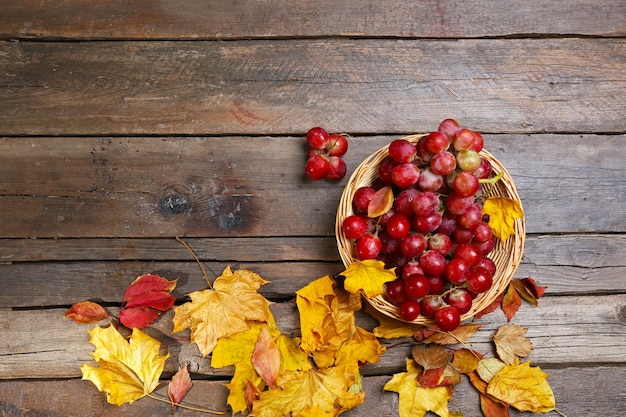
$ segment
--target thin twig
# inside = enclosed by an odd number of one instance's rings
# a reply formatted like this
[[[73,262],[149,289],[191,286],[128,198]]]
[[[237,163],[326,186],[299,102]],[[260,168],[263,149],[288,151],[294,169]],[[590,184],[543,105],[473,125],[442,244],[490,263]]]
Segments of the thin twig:
[[[211,288],[212,290],[212,286],[207,274],[200,260],[194,252],[183,240],[176,236],[176,240],[180,243],[189,251],[196,261],[199,266],[206,281],[210,289]]]
[[[191,406],[180,403],[175,403],[168,399],[155,394],[148,394],[147,397],[163,402],[170,404],[174,406],[190,410],[209,414],[224,415],[228,412],[226,411],[218,411],[206,409],[198,407]]]

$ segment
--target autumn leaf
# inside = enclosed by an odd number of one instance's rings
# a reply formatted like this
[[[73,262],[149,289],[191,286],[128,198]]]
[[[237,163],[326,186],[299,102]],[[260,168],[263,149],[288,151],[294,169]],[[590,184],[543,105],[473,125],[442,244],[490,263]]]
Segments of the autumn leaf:
[[[78,323],[87,324],[95,323],[101,320],[110,318],[107,312],[100,304],[89,301],[84,301],[72,305],[64,315],[66,317]]]
[[[478,353],[467,348],[463,348],[455,351],[454,353],[454,357],[451,364],[463,374],[468,374],[475,371],[478,366],[478,362],[482,359],[484,355]]]
[[[356,294],[362,291],[367,298],[371,298],[383,294],[385,283],[396,279],[395,268],[391,269],[385,269],[383,261],[375,260],[366,260],[352,262],[345,271],[340,274],[346,277],[344,287],[349,293]]]
[[[524,215],[520,202],[506,197],[497,196],[493,196],[486,199],[483,205],[483,214],[489,215],[489,224],[493,231],[495,236],[503,242],[511,235],[515,233],[514,225],[515,219],[520,218]]]
[[[258,400],[254,402],[251,415],[257,417],[272,417],[289,415],[298,416],[337,416],[341,413],[355,407],[363,402],[364,392],[352,392],[351,387],[357,382],[357,376],[350,372],[346,372],[344,368],[338,366],[324,369],[311,369],[304,371],[288,371],[280,375],[277,382],[277,388],[261,392]]]
[[[484,417],[509,417],[509,404],[499,401],[490,396],[482,394],[478,394],[480,395],[480,406],[483,413]]]
[[[269,315],[269,302],[256,291],[267,282],[258,275],[250,271],[240,270],[233,272],[228,266],[219,277],[213,282],[213,288],[189,293],[191,301],[174,308],[174,333],[181,331],[188,328],[191,330],[191,342],[197,344],[201,354],[205,356],[212,352],[219,338],[231,335],[249,329],[249,321],[267,322]]]
[[[175,410],[177,405],[181,403],[182,400],[193,385],[189,374],[187,365],[180,368],[172,378],[168,386],[168,395],[173,404],[172,405],[172,411]]]
[[[502,325],[496,332],[493,337],[497,353],[500,359],[505,363],[510,365],[517,361],[518,358],[523,357],[527,357],[533,349],[530,340],[523,336],[527,331],[528,329],[518,325]]]
[[[477,372],[481,379],[488,383],[492,380],[494,376],[504,368],[507,365],[498,358],[488,358],[479,360],[476,372]]]
[[[280,360],[280,373],[289,370],[311,369],[308,357],[299,347],[299,340],[282,335],[275,325],[273,317],[270,315],[269,323],[251,322],[250,329],[219,339],[211,358],[211,367],[218,368],[231,365],[235,365],[235,371],[231,381],[227,385],[230,391],[227,401],[234,412],[244,412],[250,405],[251,399],[255,398],[265,387],[265,383],[253,363],[253,356],[263,329],[270,335],[277,350]]]
[[[528,277],[528,278],[512,280],[510,284],[518,293],[522,299],[526,301],[535,306],[539,305],[538,304],[538,300],[544,293],[546,287],[539,286],[532,278]]]
[[[423,417],[428,411],[432,411],[441,417],[449,417],[448,406],[448,402],[452,395],[452,390],[448,387],[443,386],[434,388],[426,388],[419,385],[417,381],[417,376],[421,370],[413,360],[407,358],[407,372],[395,374],[385,385],[383,390],[397,392],[399,395],[399,417]]]
[[[251,360],[252,364],[259,375],[270,388],[275,388],[276,382],[280,368],[280,354],[276,345],[272,337],[266,327],[263,327],[260,332],[259,336],[254,348]]]
[[[326,365],[337,366],[343,366],[347,368],[352,367],[356,374],[360,365],[368,363],[375,363],[379,361],[380,357],[386,350],[372,333],[362,328],[357,326],[355,331],[349,340],[341,346],[334,359],[334,363],[327,362]],[[315,361],[318,362],[319,358],[315,355]]]
[[[476,314],[473,318],[474,321],[478,320],[484,316],[496,310],[500,307],[501,307],[504,294],[500,294],[494,301]]]
[[[170,281],[164,278],[154,274],[147,274],[137,277],[127,288],[123,297],[123,303],[120,310],[119,317],[121,323],[128,328],[143,328],[149,325],[159,316],[161,312],[166,311],[173,307],[175,299],[171,294],[175,287],[177,280]]]
[[[513,287],[509,285],[506,291],[502,300],[502,309],[505,315],[509,321],[512,319],[519,309],[522,303],[522,300],[517,292]]]
[[[385,339],[406,338],[411,337],[418,331],[423,328],[423,326],[399,321],[381,313],[373,308],[370,304],[366,304],[365,309],[366,312],[378,321],[379,325],[373,329],[373,333],[376,337]]]
[[[451,362],[454,355],[452,351],[441,345],[435,344],[418,344],[411,350],[411,355],[415,362],[421,366],[425,370],[436,369],[444,366]]]
[[[151,393],[158,385],[160,377],[169,354],[163,356],[159,355],[160,343],[138,329],[134,329],[128,343],[112,325],[106,328],[96,327],[90,332],[90,341],[96,348],[92,355],[99,368],[88,364],[81,365],[82,379],[92,381],[101,392],[105,392],[109,403],[119,405],[126,403],[131,403]]]
[[[376,191],[371,200],[368,206],[368,218],[375,218],[380,216],[386,213],[393,206],[394,198],[393,191],[390,186],[385,186]]]
[[[296,302],[300,315],[300,324],[302,337],[301,348],[308,353],[329,349],[336,352],[345,341],[349,339],[356,329],[354,312],[361,309],[361,299],[359,294],[352,294],[337,288],[334,280],[329,276],[324,276],[310,283],[296,292]]]
[[[518,364],[506,365],[501,371],[497,373],[489,383],[487,387],[487,393],[500,400],[511,405],[520,411],[527,411],[539,413],[545,413],[555,409],[555,400],[553,392],[547,381],[549,375],[541,370],[539,367],[531,367],[529,362]]]
[[[426,343],[435,343],[444,345],[464,343],[482,327],[482,324],[474,324],[470,323],[468,324],[464,324],[449,332],[436,331],[435,333],[419,341]]]

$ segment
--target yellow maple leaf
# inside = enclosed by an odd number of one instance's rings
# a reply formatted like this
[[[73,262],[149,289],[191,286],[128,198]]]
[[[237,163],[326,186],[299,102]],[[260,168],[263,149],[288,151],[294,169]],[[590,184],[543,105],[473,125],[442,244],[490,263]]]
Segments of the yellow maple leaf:
[[[253,355],[263,329],[271,336],[280,357],[280,364],[279,373],[288,370],[310,369],[311,365],[306,354],[299,347],[299,339],[290,338],[280,333],[274,322],[273,316],[270,315],[269,324],[258,322],[251,322],[249,329],[226,337],[220,338],[212,354],[211,361],[211,367],[218,368],[234,365],[235,369],[233,377],[227,385],[230,391],[227,401],[235,413],[245,411],[248,407],[246,395],[248,384],[252,384],[259,392],[265,388],[265,383],[252,362]]]
[[[452,395],[452,391],[449,387],[443,386],[432,388],[426,388],[419,385],[417,378],[422,369],[412,360],[408,358],[406,362],[407,368],[407,372],[395,374],[385,385],[383,390],[397,392],[399,395],[399,417],[423,417],[428,411],[432,411],[441,417],[449,417],[448,402]]]
[[[514,363],[521,357],[527,357],[533,349],[531,342],[529,339],[523,336],[527,331],[528,329],[518,325],[509,324],[499,327],[493,337],[493,338],[499,358],[505,363],[510,365]]]
[[[529,362],[507,365],[492,378],[487,387],[487,393],[500,400],[507,403],[521,411],[528,411],[538,413],[545,413],[555,409],[555,398],[552,390],[546,379],[550,376],[538,367],[531,367]]]
[[[109,403],[119,405],[126,403],[131,403],[151,393],[157,386],[166,361],[169,355],[159,355],[160,343],[138,329],[134,329],[128,343],[112,325],[106,328],[96,327],[90,332],[90,341],[97,349],[91,354],[99,366],[95,367],[89,364],[81,365],[82,379],[92,381],[101,392],[105,392]]]
[[[322,350],[329,350],[338,351],[342,344],[349,339],[356,329],[354,312],[361,309],[361,295],[348,293],[340,289],[336,288],[336,284],[330,276],[324,276],[312,282],[296,292],[296,303],[299,310],[302,339],[301,347],[305,352],[310,353]]]
[[[219,338],[234,334],[249,329],[249,321],[256,321],[267,322],[269,315],[269,301],[257,292],[260,287],[268,282],[255,273],[245,270],[238,270],[233,273],[228,266],[219,277],[213,282],[213,288],[189,293],[191,301],[174,308],[174,333],[189,328],[191,332],[191,342],[197,344],[201,354],[205,356],[212,352]]]
[[[272,417],[289,415],[298,416],[321,416],[336,417],[341,413],[355,407],[363,402],[364,392],[352,392],[351,387],[356,383],[358,378],[355,374],[348,372],[342,367],[332,367],[324,369],[311,369],[304,371],[288,371],[280,375],[275,389],[271,389],[261,392],[258,400],[254,402],[251,416],[260,417]]]
[[[315,362],[318,367],[323,368],[334,366],[342,366],[352,369],[354,373],[359,373],[359,364],[378,362],[385,349],[374,335],[366,330],[357,326],[353,334],[338,347],[334,346],[327,349],[322,349],[313,353],[313,357]]]
[[[344,288],[352,294],[356,294],[362,291],[367,298],[371,298],[383,294],[385,283],[396,279],[395,268],[385,270],[383,261],[373,260],[365,260],[352,262],[341,275],[345,276]]]
[[[520,218],[524,215],[520,202],[506,197],[492,196],[485,200],[482,211],[485,214],[489,215],[489,224],[493,231],[495,236],[503,242],[511,235],[515,233],[514,226],[515,219]]]

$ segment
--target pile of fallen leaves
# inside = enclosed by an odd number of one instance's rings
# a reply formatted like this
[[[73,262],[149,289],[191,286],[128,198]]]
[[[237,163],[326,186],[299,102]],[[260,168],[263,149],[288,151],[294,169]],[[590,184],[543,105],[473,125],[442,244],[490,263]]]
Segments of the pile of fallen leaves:
[[[111,317],[104,307],[89,301],[76,303],[65,315],[80,323],[95,323],[108,319],[111,324],[92,328],[90,341],[96,348],[92,355],[97,367],[87,363],[82,366],[83,379],[92,381],[111,404],[131,403],[145,396],[165,400],[154,394],[169,354],[161,355],[159,342],[139,329],[150,325],[164,311],[174,307],[173,333],[189,330],[191,339],[203,356],[211,355],[212,368],[234,365],[234,374],[229,384],[228,404],[233,413],[246,412],[259,417],[292,416],[336,416],[364,402],[360,369],[363,364],[378,362],[386,350],[380,339],[409,338],[413,350],[406,361],[406,371],[393,376],[383,389],[399,393],[399,416],[423,416],[429,410],[441,416],[462,416],[461,412],[448,412],[448,402],[464,373],[480,395],[481,407],[486,417],[506,417],[510,406],[522,411],[545,412],[556,409],[554,397],[543,370],[521,361],[533,348],[524,334],[527,330],[517,325],[504,325],[492,336],[498,357],[490,358],[471,349],[468,339],[482,326],[476,322],[463,325],[451,333],[395,321],[375,311],[368,311],[381,323],[371,331],[357,326],[355,313],[363,309],[361,294],[371,297],[380,294],[383,284],[395,278],[395,271],[385,269],[381,261],[354,262],[337,277],[325,276],[315,280],[295,293],[300,320],[301,337],[289,337],[278,329],[270,308],[271,303],[257,291],[268,282],[252,271],[225,269],[206,289],[190,293],[188,301],[175,307],[172,294],[177,282],[152,274],[140,276],[125,291],[118,319]],[[500,305],[509,319],[514,315],[523,299],[536,304],[544,289],[529,278],[512,281],[507,290],[488,310],[496,310]],[[183,400],[192,383],[187,367],[183,365],[168,385],[169,401],[175,406],[186,407]],[[122,329],[131,329],[129,339],[122,336]]]

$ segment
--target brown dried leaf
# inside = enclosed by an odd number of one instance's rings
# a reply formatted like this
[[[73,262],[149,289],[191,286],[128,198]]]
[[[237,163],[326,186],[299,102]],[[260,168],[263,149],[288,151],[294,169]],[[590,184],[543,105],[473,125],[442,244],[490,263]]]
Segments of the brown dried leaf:
[[[512,319],[519,309],[522,303],[522,299],[514,288],[510,284],[503,298],[502,303],[502,310],[504,311],[505,315],[509,321]]]
[[[420,365],[425,370],[435,369],[446,365],[451,362],[454,356],[452,352],[443,346],[438,344],[418,344],[412,350],[412,356],[416,363]]]
[[[509,365],[515,363],[518,357],[527,357],[533,349],[530,340],[523,336],[527,331],[528,329],[518,325],[508,324],[500,327],[494,335],[493,339],[496,346],[496,350],[499,357],[503,362]]]

